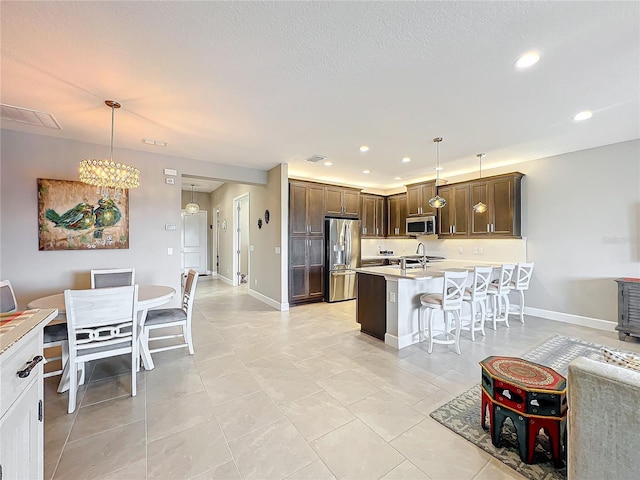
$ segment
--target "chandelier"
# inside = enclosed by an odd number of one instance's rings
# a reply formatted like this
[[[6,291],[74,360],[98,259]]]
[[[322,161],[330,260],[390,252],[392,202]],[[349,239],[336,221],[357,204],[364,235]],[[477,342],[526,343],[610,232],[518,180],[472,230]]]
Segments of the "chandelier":
[[[478,203],[473,206],[473,211],[476,213],[483,213],[487,211],[487,205],[482,202],[482,182],[480,185],[480,199]],[[479,178],[481,181],[482,177],[482,158],[486,155],[483,153],[481,153],[476,155],[479,159],[480,169]]]
[[[192,195],[191,202],[186,205],[185,207],[185,211],[189,214],[193,215],[199,212],[200,208],[198,204],[194,202],[194,184],[191,184],[191,191]]]
[[[439,183],[439,173],[440,169],[439,160],[439,143],[444,139],[441,137],[437,137],[432,140],[436,143],[436,182],[435,186],[436,190],[436,195],[428,201],[429,205],[434,208],[441,208],[447,205],[446,199],[442,198],[437,194],[437,190]]]
[[[118,102],[111,100],[106,100],[105,104],[111,108],[112,112],[110,152],[110,157],[108,160],[104,159],[85,159],[80,162],[79,173],[79,179],[80,181],[97,187],[97,193],[106,197],[110,196],[109,188],[114,190],[114,198],[118,199],[123,190],[135,188],[139,186],[139,169],[129,165],[119,162],[113,162],[114,114],[116,108],[122,107]]]

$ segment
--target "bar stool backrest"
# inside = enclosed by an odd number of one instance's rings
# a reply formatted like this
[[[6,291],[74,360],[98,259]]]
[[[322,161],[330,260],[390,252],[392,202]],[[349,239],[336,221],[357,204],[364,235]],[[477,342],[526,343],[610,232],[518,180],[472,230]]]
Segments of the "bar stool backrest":
[[[468,276],[468,272],[465,270],[461,271],[447,270],[444,273],[443,302],[442,304],[443,310],[458,310],[462,308],[463,295]]]
[[[518,263],[516,270],[514,286],[513,288],[516,290],[528,290],[529,286],[531,280],[534,262],[528,263]]]
[[[511,287],[510,286],[513,274],[515,269],[515,265],[511,264],[503,264],[501,267],[499,277],[497,281],[497,285],[498,289],[497,294],[500,295],[507,295],[509,292]]]
[[[491,279],[493,268],[489,266],[487,267],[475,267],[474,270],[473,283],[472,285],[471,296],[473,300],[480,300],[486,298],[488,289]]]

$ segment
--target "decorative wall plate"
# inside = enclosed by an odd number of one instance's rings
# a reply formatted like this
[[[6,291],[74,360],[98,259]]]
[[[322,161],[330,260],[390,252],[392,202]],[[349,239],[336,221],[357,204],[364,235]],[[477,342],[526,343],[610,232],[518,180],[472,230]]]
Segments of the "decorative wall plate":
[[[262,227],[262,220],[260,217],[257,222],[258,228],[261,229]]]
[[[266,209],[264,215],[265,221],[268,225],[270,217],[270,213],[268,209]]]

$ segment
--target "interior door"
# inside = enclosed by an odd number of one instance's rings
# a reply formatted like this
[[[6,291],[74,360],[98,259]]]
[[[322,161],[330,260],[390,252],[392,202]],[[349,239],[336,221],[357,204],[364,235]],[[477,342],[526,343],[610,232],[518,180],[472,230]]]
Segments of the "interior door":
[[[191,215],[182,210],[182,228],[181,243],[182,269],[194,269],[200,274],[207,275],[207,253],[208,249],[207,240],[207,211],[200,210],[198,213]]]

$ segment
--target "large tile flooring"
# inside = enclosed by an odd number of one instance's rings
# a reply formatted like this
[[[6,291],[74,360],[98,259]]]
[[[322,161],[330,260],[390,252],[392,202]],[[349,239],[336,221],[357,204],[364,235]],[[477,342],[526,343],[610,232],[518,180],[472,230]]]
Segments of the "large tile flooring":
[[[195,356],[182,349],[154,354],[156,369],[138,373],[138,395],[132,399],[126,361],[108,360],[90,366],[88,381],[79,394],[80,406],[73,415],[66,414],[67,394],[56,394],[56,376],[45,381],[45,479],[52,479],[328,479],[522,479],[520,475],[431,419],[428,413],[480,381],[478,361],[492,354],[521,355],[553,334],[563,334],[640,352],[640,343],[620,343],[615,332],[607,332],[529,317],[524,325],[512,320],[511,329],[501,325],[473,344],[466,335],[461,343],[462,355],[457,355],[447,346],[436,345],[430,356],[422,344],[397,351],[360,332],[355,320],[355,302],[311,304],[280,313],[247,295],[245,287],[232,288],[217,280],[200,277],[193,320]]]

